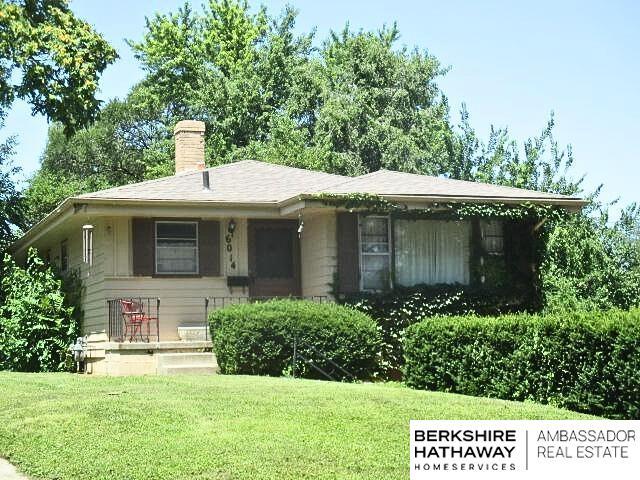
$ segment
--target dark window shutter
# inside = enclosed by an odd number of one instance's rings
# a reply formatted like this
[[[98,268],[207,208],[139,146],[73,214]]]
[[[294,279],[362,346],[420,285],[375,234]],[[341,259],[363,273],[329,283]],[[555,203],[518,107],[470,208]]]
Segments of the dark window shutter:
[[[152,276],[155,272],[155,224],[152,219],[144,218],[132,218],[132,246],[133,268],[133,274],[137,276]]]
[[[199,271],[202,276],[220,276],[220,225],[218,221],[212,221],[208,220],[199,222],[199,236],[198,240],[199,248]]]
[[[359,291],[359,262],[358,239],[358,215],[355,213],[342,212],[337,214],[337,238],[338,260],[338,284],[339,293],[353,293]]]

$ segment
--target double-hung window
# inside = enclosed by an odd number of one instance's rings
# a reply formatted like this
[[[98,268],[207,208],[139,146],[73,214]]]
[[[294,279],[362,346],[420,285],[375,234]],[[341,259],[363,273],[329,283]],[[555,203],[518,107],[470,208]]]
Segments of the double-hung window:
[[[156,274],[197,274],[199,270],[198,259],[198,223],[189,221],[158,221],[155,223],[156,255]]]
[[[384,290],[390,288],[390,258],[391,254],[390,235],[390,224],[389,217],[385,216],[363,216],[360,220],[360,230],[361,284],[362,290]]]

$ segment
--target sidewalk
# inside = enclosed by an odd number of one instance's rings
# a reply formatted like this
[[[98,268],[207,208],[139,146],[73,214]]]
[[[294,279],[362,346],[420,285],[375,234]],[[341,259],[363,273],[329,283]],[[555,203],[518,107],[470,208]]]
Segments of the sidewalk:
[[[14,466],[6,460],[0,457],[0,479],[5,480],[27,480],[29,478],[18,472]]]

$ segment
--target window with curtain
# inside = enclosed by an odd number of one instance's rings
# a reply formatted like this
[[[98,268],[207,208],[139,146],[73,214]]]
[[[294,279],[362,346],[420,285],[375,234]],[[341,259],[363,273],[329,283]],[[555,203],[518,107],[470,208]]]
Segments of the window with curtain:
[[[360,257],[362,288],[364,290],[384,290],[390,288],[390,256],[391,252],[390,239],[389,217],[383,216],[363,216],[360,220]]]
[[[469,284],[469,268],[471,227],[469,221],[415,220],[396,220],[394,224],[395,272],[395,283],[404,286],[410,286],[418,284],[451,284],[455,283]]]
[[[158,221],[156,224],[156,273],[163,274],[198,274],[198,226],[197,222],[172,221]]]

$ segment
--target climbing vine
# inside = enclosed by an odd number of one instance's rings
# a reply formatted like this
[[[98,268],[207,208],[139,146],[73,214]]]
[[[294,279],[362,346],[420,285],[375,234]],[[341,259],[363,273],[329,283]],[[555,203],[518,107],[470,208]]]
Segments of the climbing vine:
[[[450,202],[434,202],[431,207],[415,209],[409,209],[406,204],[391,201],[379,195],[366,193],[334,194],[321,193],[312,196],[311,200],[317,200],[328,206],[350,210],[357,210],[365,213],[380,214],[392,214],[398,217],[418,218],[444,216],[460,219],[477,218],[499,218],[511,220],[539,219],[558,220],[565,218],[568,213],[566,209],[553,205],[542,205],[526,202],[515,205],[500,203]]]

